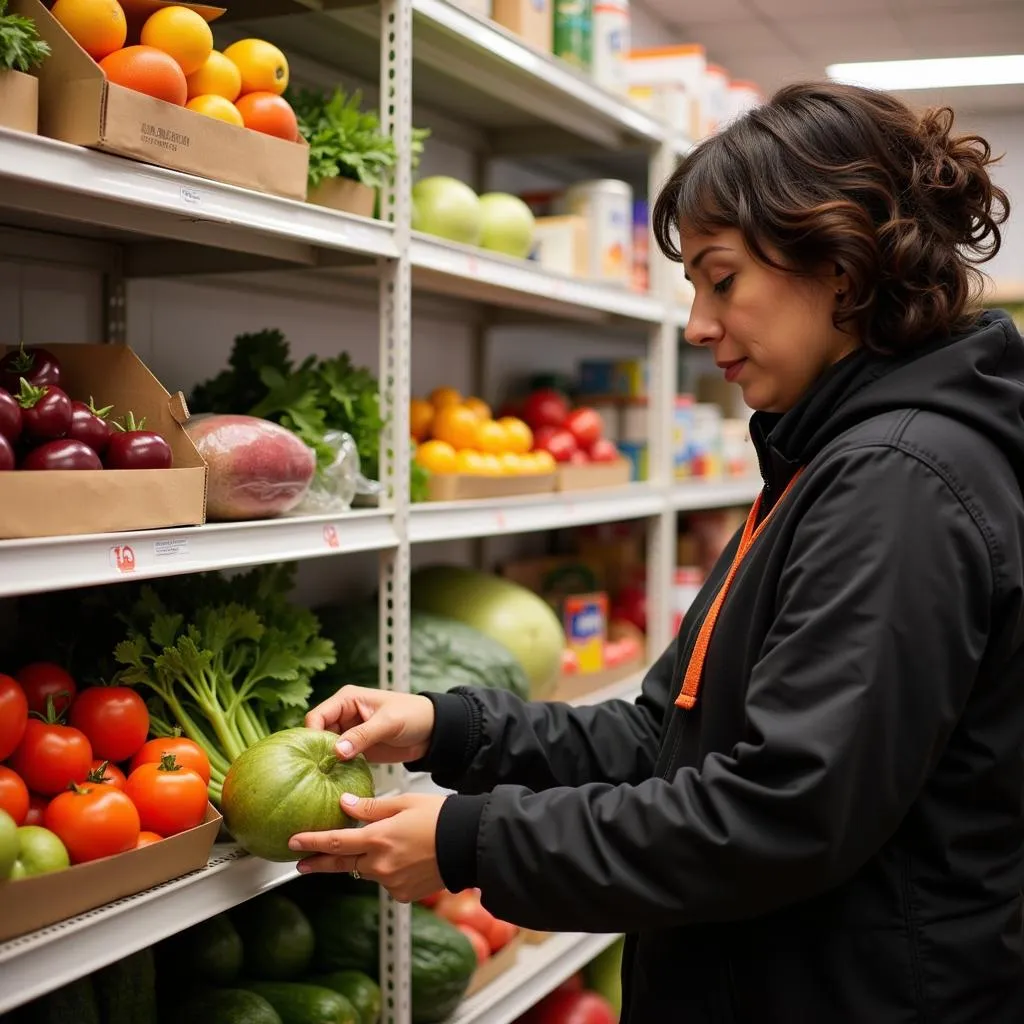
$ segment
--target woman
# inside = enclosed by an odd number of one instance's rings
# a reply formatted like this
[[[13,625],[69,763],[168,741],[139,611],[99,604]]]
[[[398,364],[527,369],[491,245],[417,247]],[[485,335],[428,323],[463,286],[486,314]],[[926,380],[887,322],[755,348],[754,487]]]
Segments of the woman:
[[[989,178],[990,150],[982,138],[952,135],[948,109],[919,116],[888,95],[835,84],[792,86],[696,148],[669,181],[654,207],[654,225],[662,251],[682,263],[697,292],[685,337],[706,349],[756,412],[751,425],[765,486],[743,533],[732,541],[671,646],[649,672],[639,701],[586,708],[521,703],[505,693],[469,689],[425,698],[346,688],[308,716],[310,726],[340,730],[339,755],[408,762],[460,794],[351,804],[366,829],[297,838],[297,848],[324,853],[304,863],[307,870],[352,870],[411,900],[438,886],[478,887],[495,915],[539,929],[626,931],[623,1020],[633,1024],[903,1024],[1019,1024],[1024,1018],[1020,891],[1024,872],[1024,344],[1005,315],[969,312],[975,263],[996,252],[1008,201]]]

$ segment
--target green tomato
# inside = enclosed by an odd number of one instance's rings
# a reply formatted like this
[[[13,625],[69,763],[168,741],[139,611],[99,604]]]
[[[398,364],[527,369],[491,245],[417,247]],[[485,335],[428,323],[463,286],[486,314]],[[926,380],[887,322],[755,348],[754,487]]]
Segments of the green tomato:
[[[67,869],[70,865],[68,853],[63,843],[54,833],[40,826],[23,826],[17,829],[19,845],[19,853],[9,877],[14,880]]]
[[[18,828],[13,819],[6,811],[0,809],[0,881],[8,878],[17,858],[19,849]]]

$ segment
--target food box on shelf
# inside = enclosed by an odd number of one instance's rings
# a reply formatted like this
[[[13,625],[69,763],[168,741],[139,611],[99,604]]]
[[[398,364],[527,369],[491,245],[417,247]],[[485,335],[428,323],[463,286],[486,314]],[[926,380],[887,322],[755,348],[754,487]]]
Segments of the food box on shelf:
[[[577,673],[561,676],[552,695],[544,699],[550,701],[572,701],[598,692],[639,674],[645,668],[645,655],[640,656],[613,668],[607,668],[599,672]]]
[[[16,471],[3,474],[3,501],[0,505],[0,539],[114,532],[202,524],[205,518],[206,466],[181,425],[188,416],[181,394],[172,397],[130,348],[112,345],[57,344],[44,346],[62,363],[62,385],[73,399],[85,400],[92,396],[102,405],[112,405],[111,418],[119,418],[131,410],[137,419],[144,416],[146,428],[161,434],[171,446],[174,461],[171,469],[44,471]],[[111,558],[133,557],[119,551]]]
[[[66,870],[0,883],[0,941],[5,941],[146,890],[206,866],[222,820],[220,814],[209,804],[203,823],[192,829],[137,850],[70,867]]]
[[[464,998],[470,997],[494,981],[513,967],[517,963],[522,941],[518,935],[492,956],[479,965],[472,977]]]
[[[494,20],[536,48],[546,53],[552,52],[554,18],[552,0],[493,0],[493,16]]]
[[[631,467],[629,459],[620,459],[614,462],[577,465],[560,465],[558,469],[558,491],[576,491],[590,489],[612,488],[628,484],[631,479]]]
[[[31,17],[53,53],[35,73],[39,81],[39,125],[41,134],[56,139],[263,192],[304,200],[307,192],[308,147],[302,142],[291,142],[209,117],[110,82],[96,62],[81,48],[39,0],[12,0],[11,11]],[[173,5],[161,0],[121,0],[130,24],[161,8]],[[222,15],[222,8],[185,3],[210,22]],[[182,186],[182,203],[195,205],[201,196]]]
[[[558,478],[556,473],[549,474],[496,477],[456,474],[432,474],[428,484],[429,501],[485,500],[506,497],[518,497],[555,491]]]
[[[27,133],[36,134],[38,130],[38,110],[39,102],[38,81],[31,75],[14,70],[0,71],[0,128],[10,128]]]

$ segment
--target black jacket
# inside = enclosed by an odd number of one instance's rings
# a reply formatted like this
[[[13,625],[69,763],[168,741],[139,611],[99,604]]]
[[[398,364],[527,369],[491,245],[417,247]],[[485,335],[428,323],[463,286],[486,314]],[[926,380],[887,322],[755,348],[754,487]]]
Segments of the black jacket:
[[[857,352],[832,368],[795,409],[781,417],[756,414],[752,427],[770,508],[798,467],[804,471],[741,566],[711,638],[698,705],[688,713],[673,706],[697,630],[734,553],[734,540],[668,650],[650,670],[638,701],[582,708],[519,701],[505,693],[469,689],[435,697],[438,726],[423,767],[442,785],[460,791],[443,805],[437,839],[440,870],[449,889],[480,885],[486,907],[501,917],[540,930],[626,931],[623,1021],[633,1024],[1021,1024],[1024,1020],[1021,896],[1024,853],[1024,343],[1007,317],[986,313],[972,333],[898,361]]]

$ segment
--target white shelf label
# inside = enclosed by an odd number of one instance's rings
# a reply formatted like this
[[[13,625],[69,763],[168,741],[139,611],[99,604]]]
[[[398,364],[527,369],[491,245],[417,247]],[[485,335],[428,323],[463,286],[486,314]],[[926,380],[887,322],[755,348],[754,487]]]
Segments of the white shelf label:
[[[177,539],[165,539],[154,542],[153,551],[155,558],[159,560],[167,560],[176,559],[182,556],[187,555],[189,547],[189,540],[182,538]]]
[[[203,203],[201,190],[191,186],[182,185],[180,188],[180,196],[182,200],[186,205],[195,206],[199,206]]]

